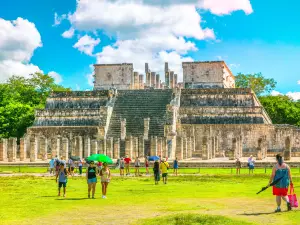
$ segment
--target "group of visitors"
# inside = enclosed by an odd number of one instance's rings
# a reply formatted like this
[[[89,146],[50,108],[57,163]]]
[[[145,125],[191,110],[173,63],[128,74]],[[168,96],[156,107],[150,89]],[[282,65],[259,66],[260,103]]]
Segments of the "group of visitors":
[[[247,166],[249,170],[249,174],[253,174],[255,166],[255,160],[254,160],[252,155],[248,158],[247,165]],[[241,171],[242,164],[239,158],[237,158],[235,163],[236,165],[236,174],[240,175],[238,174],[240,174],[240,169]]]

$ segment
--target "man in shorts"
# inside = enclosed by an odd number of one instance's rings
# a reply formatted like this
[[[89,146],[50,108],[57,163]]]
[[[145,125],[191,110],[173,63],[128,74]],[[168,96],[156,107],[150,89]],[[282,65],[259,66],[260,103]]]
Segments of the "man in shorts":
[[[164,184],[167,184],[167,178],[169,166],[168,161],[167,163],[165,159],[162,159],[161,163],[160,164],[160,169],[161,171]]]
[[[130,164],[131,160],[128,156],[127,154],[125,160],[124,158],[125,164],[125,168],[126,176],[129,175],[130,175]]]
[[[71,158],[68,160],[69,168],[69,172],[71,176],[74,176],[75,163],[74,162]]]
[[[119,165],[120,167],[120,176],[124,176],[124,170],[125,164],[124,159],[125,158],[121,157]]]
[[[63,188],[63,194],[64,192],[63,197],[67,196],[66,195],[66,188],[68,172],[67,172],[66,168],[65,168],[63,163],[61,163],[60,166],[60,168],[57,174],[56,175],[56,184],[58,180],[58,196],[60,196],[60,192],[62,186]]]

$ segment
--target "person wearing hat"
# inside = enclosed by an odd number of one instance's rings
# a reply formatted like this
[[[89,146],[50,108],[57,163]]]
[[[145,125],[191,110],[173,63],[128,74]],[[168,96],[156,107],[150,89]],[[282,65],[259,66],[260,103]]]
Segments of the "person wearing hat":
[[[169,166],[168,161],[167,163],[165,159],[162,159],[160,166],[161,171],[164,184],[167,184],[167,178]]]
[[[119,165],[120,167],[120,176],[124,176],[124,172],[125,164],[124,159],[125,158],[121,157]]]
[[[107,188],[111,178],[111,173],[107,163],[103,163],[103,167],[100,171],[101,180],[102,190],[102,198],[104,199],[108,198],[106,196],[107,192]]]
[[[63,197],[67,196],[66,195],[66,186],[67,182],[68,172],[65,167],[64,163],[61,163],[59,167],[60,167],[57,174],[56,175],[56,184],[58,180],[58,196],[60,196],[60,192],[62,186],[63,188]]]
[[[96,174],[97,176],[97,167],[95,165],[94,161],[91,161],[89,164],[89,166],[86,171],[86,177],[88,185],[88,198],[90,198],[90,193],[92,189],[92,198],[94,199],[95,192],[97,180]]]

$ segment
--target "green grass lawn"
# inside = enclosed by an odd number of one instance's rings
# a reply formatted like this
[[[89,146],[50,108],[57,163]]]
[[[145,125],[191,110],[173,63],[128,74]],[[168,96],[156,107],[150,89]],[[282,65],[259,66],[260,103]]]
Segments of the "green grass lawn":
[[[237,169],[233,168],[209,168],[205,167],[203,168],[180,168],[179,170],[179,174],[185,174],[187,175],[198,174],[225,175],[235,174]],[[2,172],[23,173],[45,173],[49,172],[47,167],[43,167],[23,166],[1,166],[0,164],[0,173]],[[255,174],[270,174],[273,168],[269,167],[267,168],[256,168],[254,171]],[[296,175],[300,175],[300,168],[292,168],[292,173]],[[242,168],[241,170],[241,174],[248,174],[249,172],[248,168]],[[114,169],[112,168],[111,170],[113,174],[114,173],[118,174],[120,170]],[[141,173],[146,173],[145,168],[142,167],[140,170]],[[131,173],[134,173],[134,168],[131,168]],[[171,174],[173,171],[171,168],[170,170]],[[83,168],[83,172],[85,172],[85,168]],[[151,172],[152,168],[149,168],[150,172]],[[78,169],[76,168],[76,172],[78,172]]]
[[[67,198],[57,197],[57,186],[53,177],[35,177],[31,176],[13,177],[0,177],[0,218],[1,224],[130,224],[145,224],[215,224],[235,225],[252,224],[299,224],[300,218],[300,213],[296,210],[274,214],[275,201],[270,189],[259,195],[255,195],[268,181],[270,175],[258,174],[251,176],[245,175],[237,176],[228,174],[212,175],[208,174],[197,176],[188,175],[179,177],[170,177],[167,185],[161,184],[155,186],[152,177],[130,177],[126,178],[114,177],[108,189],[107,199],[101,199],[101,189],[98,182],[96,194],[96,199],[87,199],[87,185],[84,177],[69,178],[67,189]],[[300,192],[300,177],[294,177],[296,192]],[[282,209],[286,210],[286,205],[283,205]]]

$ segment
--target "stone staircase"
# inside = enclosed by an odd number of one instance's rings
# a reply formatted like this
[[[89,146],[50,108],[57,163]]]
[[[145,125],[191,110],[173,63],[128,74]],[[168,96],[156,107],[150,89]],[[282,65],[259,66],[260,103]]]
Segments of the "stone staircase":
[[[149,131],[149,136],[164,136],[164,126],[167,120],[166,115],[166,106],[171,103],[172,97],[172,90],[124,90],[122,91],[118,91],[118,95],[115,103],[112,115],[108,132],[107,137],[116,137],[120,138],[121,134],[121,119],[126,119],[126,136],[144,136],[144,118],[150,118]]]

